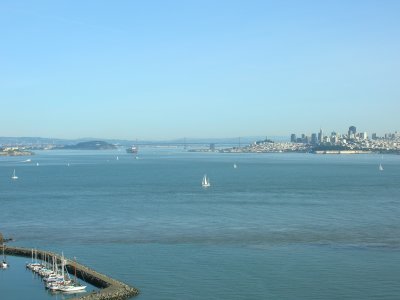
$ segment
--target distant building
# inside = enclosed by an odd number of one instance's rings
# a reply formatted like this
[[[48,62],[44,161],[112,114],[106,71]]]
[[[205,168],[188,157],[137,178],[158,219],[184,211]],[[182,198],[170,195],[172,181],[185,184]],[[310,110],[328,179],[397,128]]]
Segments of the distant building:
[[[213,143],[211,143],[209,148],[211,152],[212,151],[215,151],[215,144]]]
[[[372,139],[375,140],[377,139],[377,134],[376,133],[372,133]]]
[[[363,132],[359,134],[359,138],[362,140],[366,140],[368,137],[366,132]]]
[[[296,143],[297,138],[296,135],[297,134],[291,134],[291,138],[290,139],[292,143]]]
[[[321,143],[323,142],[323,133],[321,128],[318,134],[318,142]]]
[[[311,138],[311,144],[315,144],[313,145],[317,144],[317,134],[316,133],[312,133]]]
[[[355,138],[356,134],[356,127],[354,126],[350,126],[348,132],[348,137],[351,138]]]

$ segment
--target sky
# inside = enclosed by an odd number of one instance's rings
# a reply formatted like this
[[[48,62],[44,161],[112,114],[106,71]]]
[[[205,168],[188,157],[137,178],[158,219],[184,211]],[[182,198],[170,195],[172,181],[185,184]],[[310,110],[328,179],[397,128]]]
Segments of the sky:
[[[100,138],[165,140],[179,138],[214,138],[248,136],[288,136],[292,133],[309,135],[320,130],[345,133],[350,125],[356,126],[358,131],[381,133],[400,131],[400,0],[327,1],[207,0],[158,1],[42,0],[34,1],[2,0],[0,4],[0,136],[34,136],[60,138],[96,137]]]

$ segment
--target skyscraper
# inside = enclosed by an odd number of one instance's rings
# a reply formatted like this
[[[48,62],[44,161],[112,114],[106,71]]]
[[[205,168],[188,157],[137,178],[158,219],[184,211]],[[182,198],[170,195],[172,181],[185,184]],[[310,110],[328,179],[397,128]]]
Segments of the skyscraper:
[[[316,143],[317,145],[317,134],[316,133],[312,133],[311,138],[311,144],[315,145]]]
[[[321,128],[318,134],[318,142],[321,143],[323,142],[323,133]]]
[[[356,134],[356,127],[354,126],[350,126],[348,132],[348,137],[351,138],[355,138]]]

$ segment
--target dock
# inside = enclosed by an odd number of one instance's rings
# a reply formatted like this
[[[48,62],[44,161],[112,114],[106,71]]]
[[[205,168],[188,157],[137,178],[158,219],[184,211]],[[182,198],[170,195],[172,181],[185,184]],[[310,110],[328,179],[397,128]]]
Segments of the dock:
[[[71,299],[70,300],[111,300],[126,300],[139,294],[139,290],[124,283],[109,277],[72,260],[67,259],[66,267],[68,272],[73,275],[76,272],[77,277],[86,282],[100,289],[98,291],[87,293],[79,297]],[[19,256],[31,258],[32,256],[32,249],[17,247],[13,247],[5,246],[5,254],[13,256]],[[61,255],[52,252],[40,250],[35,250],[38,259],[42,260],[46,257],[52,256],[57,258],[61,263]]]

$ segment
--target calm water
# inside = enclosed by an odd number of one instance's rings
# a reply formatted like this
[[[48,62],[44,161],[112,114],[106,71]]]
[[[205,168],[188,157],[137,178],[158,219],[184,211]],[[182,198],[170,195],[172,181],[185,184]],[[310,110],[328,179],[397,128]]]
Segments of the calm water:
[[[63,253],[97,270],[139,288],[141,293],[138,299],[400,299],[400,156],[361,155],[347,156],[321,156],[309,154],[237,154],[191,153],[180,150],[142,148],[139,160],[121,151],[104,152],[60,151],[37,152],[30,162],[21,162],[27,158],[0,157],[0,232],[17,240],[12,245],[39,248]],[[11,272],[1,271],[0,276],[0,290],[7,286],[5,299],[44,299],[48,297],[42,286],[19,287],[26,281],[10,280]],[[208,189],[201,188],[201,179],[206,172],[213,185]],[[15,167],[19,179],[13,182],[10,178]],[[382,172],[377,171],[380,161],[386,169]],[[15,259],[14,272],[20,260]],[[25,271],[21,262],[21,273]]]

